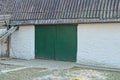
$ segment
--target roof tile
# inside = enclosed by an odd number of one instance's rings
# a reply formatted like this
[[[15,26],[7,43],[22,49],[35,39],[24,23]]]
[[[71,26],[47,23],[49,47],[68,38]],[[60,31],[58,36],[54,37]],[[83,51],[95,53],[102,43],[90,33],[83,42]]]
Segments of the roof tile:
[[[55,19],[101,19],[99,20],[104,19],[102,20],[109,19],[116,19],[120,20],[120,0],[0,0],[0,14],[11,14],[12,16],[11,20],[33,20],[40,19],[38,20]]]

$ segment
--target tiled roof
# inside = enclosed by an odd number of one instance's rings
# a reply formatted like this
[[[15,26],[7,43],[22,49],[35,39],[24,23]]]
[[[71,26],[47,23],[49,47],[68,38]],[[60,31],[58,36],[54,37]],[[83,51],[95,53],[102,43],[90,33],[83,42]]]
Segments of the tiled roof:
[[[120,22],[120,0],[0,0],[0,14],[4,14],[3,13],[7,14],[11,14],[11,20],[16,21],[21,21],[21,23],[23,22],[27,24],[26,22],[37,24],[50,23],[69,23],[90,22]]]

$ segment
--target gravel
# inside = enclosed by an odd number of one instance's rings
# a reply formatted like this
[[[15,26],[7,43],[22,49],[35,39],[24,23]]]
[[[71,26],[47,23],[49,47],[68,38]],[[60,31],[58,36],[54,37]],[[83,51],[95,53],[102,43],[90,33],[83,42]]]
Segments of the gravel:
[[[80,69],[70,68],[72,69],[57,70],[51,71],[53,72],[49,75],[41,77],[37,77],[32,80],[106,80],[107,78],[104,74],[100,72],[95,70],[82,69],[78,68]]]

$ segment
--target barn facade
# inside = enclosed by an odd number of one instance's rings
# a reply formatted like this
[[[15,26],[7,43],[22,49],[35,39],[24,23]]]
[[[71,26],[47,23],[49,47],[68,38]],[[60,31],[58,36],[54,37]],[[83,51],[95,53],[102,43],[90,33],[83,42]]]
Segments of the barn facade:
[[[26,1],[20,0],[4,0],[8,2],[5,2],[1,0],[4,4],[3,6],[6,10],[1,11],[0,14],[7,14],[11,15],[11,20],[10,25],[13,26],[19,26],[19,28],[16,32],[11,35],[10,44],[10,57],[13,58],[28,59],[48,59],[53,60],[70,61],[74,61],[81,64],[96,65],[110,67],[120,68],[120,58],[119,60],[120,52],[120,37],[119,39],[120,33],[120,0],[24,0]]]

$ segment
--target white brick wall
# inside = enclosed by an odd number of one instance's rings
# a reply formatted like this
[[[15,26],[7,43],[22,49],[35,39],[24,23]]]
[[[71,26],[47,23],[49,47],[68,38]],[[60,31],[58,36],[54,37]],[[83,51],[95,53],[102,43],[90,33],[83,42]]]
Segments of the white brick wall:
[[[97,65],[102,66],[113,67],[120,68],[120,23],[110,23],[106,24],[79,24],[78,27],[78,44],[77,59],[77,63],[92,65]]]
[[[15,58],[26,59],[30,60],[28,59],[34,59],[35,55],[34,47],[35,49],[34,44],[34,37],[35,39],[34,35],[35,31],[34,33],[35,29],[34,31],[34,26],[30,25],[32,26],[21,26],[18,28],[20,29],[13,33],[15,34],[12,34],[11,39],[10,54],[11,58]]]

